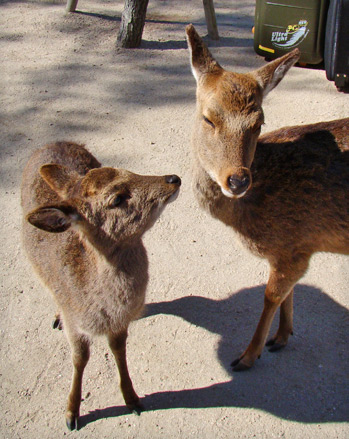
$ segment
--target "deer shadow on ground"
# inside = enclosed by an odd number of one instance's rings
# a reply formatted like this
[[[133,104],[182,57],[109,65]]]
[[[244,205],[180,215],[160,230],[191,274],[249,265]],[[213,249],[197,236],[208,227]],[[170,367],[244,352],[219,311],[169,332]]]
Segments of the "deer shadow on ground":
[[[349,420],[349,402],[348,398],[349,382],[349,356],[348,352],[349,316],[348,310],[336,302],[320,290],[306,285],[299,285],[295,288],[294,313],[294,335],[285,349],[276,353],[270,353],[265,349],[261,358],[252,369],[242,373],[233,373],[230,364],[244,349],[252,336],[263,306],[264,285],[239,291],[222,300],[214,300],[199,296],[188,296],[171,301],[148,304],[145,318],[161,314],[177,316],[189,323],[221,336],[217,353],[218,361],[233,376],[230,381],[212,384],[206,387],[153,393],[144,397],[142,401],[147,410],[160,410],[180,408],[200,409],[204,408],[225,407],[253,408],[265,411],[284,419],[307,423],[338,422],[345,422]],[[128,413],[126,407],[116,406],[91,412],[80,418],[80,428],[98,419],[124,415]],[[278,318],[275,319],[272,331],[275,331]]]

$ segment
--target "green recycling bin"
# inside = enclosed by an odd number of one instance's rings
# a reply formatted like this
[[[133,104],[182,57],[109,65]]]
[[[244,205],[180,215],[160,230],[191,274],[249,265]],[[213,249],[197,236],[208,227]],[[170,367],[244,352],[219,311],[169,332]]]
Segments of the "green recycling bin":
[[[289,0],[276,1],[256,0],[254,35],[254,48],[257,54],[269,59],[273,59],[283,55],[297,47],[301,50],[300,62],[307,64],[319,64],[323,59],[326,22],[329,0]]]

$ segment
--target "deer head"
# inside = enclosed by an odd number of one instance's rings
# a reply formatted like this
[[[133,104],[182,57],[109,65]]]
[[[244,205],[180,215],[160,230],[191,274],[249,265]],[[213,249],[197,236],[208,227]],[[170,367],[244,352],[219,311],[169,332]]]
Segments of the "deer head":
[[[61,198],[61,202],[41,206],[28,214],[27,219],[32,225],[49,232],[64,232],[72,226],[80,231],[98,248],[108,248],[114,243],[118,246],[126,245],[138,238],[151,227],[159,216],[166,204],[173,199],[179,188],[181,182],[180,178],[174,175],[157,177],[158,176],[141,176],[122,169],[106,168],[98,168],[90,170],[84,177],[64,166],[56,164],[48,164],[40,167],[40,174],[43,179],[57,195]]]
[[[243,197],[252,185],[252,178],[250,169],[254,156],[258,138],[264,119],[262,104],[263,98],[279,83],[286,73],[299,59],[300,53],[297,49],[255,71],[245,74],[231,72],[222,68],[212,55],[196,31],[193,25],[188,25],[186,29],[187,39],[189,48],[192,71],[197,83],[197,114],[193,138],[194,149],[200,164],[207,173],[220,187],[224,195],[232,198]]]

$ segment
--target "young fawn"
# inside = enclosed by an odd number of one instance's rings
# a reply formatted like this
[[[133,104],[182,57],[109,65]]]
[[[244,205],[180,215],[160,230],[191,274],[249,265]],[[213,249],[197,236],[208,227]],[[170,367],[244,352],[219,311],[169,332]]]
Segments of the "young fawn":
[[[192,70],[197,82],[197,111],[192,140],[194,159],[194,174],[193,187],[200,204],[216,218],[235,229],[250,249],[258,255],[267,259],[270,265],[270,273],[265,292],[264,309],[252,340],[242,355],[232,363],[234,371],[249,369],[262,353],[274,315],[280,305],[280,320],[277,332],[267,344],[273,352],[285,346],[293,329],[293,286],[306,272],[312,253],[322,251],[349,254],[349,118],[304,126],[288,127],[269,133],[258,138],[264,119],[262,108],[263,97],[278,84],[288,70],[300,57],[297,49],[253,72],[246,74],[233,73],[223,69],[212,56],[193,26],[189,25],[186,30],[191,59]]]
[[[166,205],[177,196],[181,180],[176,175],[162,176],[140,176],[125,170],[103,167],[83,146],[67,142],[52,144],[38,150],[31,156],[23,174],[21,200],[24,213],[23,232],[24,246],[32,264],[41,279],[51,291],[60,311],[59,316],[72,349],[73,375],[66,411],[66,423],[70,430],[77,429],[81,396],[83,370],[88,362],[90,341],[93,335],[106,335],[117,364],[120,376],[120,387],[127,407],[132,411],[140,411],[142,407],[134,390],[128,371],[126,359],[126,337],[129,323],[140,315],[144,304],[146,287],[148,279],[148,263],[146,251],[142,242],[142,236],[155,222]]]

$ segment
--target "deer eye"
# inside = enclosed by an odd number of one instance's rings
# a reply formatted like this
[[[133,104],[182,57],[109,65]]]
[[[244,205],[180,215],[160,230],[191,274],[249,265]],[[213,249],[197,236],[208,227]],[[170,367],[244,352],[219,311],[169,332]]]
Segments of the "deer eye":
[[[114,197],[110,202],[108,206],[110,209],[111,207],[111,209],[116,207],[120,205],[123,200],[123,197],[120,195],[118,195]]]
[[[203,116],[203,120],[209,125],[213,128],[215,128],[215,126],[213,122],[209,120],[206,116]]]

